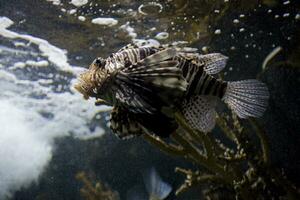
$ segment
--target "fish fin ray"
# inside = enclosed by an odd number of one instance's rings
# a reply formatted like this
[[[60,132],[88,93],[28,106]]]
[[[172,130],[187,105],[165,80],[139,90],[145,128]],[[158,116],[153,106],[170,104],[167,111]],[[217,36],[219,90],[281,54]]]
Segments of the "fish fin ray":
[[[214,128],[216,121],[216,113],[215,109],[216,103],[216,97],[210,96],[196,95],[187,100],[184,100],[182,104],[182,110],[183,114],[187,121],[190,125],[193,128],[203,132],[209,132]]]
[[[117,92],[116,93],[116,98],[119,103],[125,106],[131,111],[135,113],[147,113],[151,114],[156,111],[156,108],[151,105],[151,100],[149,96],[139,94],[129,86],[121,83],[118,88]]]
[[[150,66],[146,66],[142,63],[133,64],[121,70],[116,74],[115,79],[115,83],[118,89],[117,88],[116,96],[117,100],[126,105],[131,106],[134,111],[134,106],[138,106],[136,110],[143,112],[144,107],[145,105],[145,112],[152,113],[162,104],[174,105],[177,100],[182,97],[185,91],[186,91],[187,83],[183,77],[182,78],[181,70],[176,67],[178,63],[177,61],[161,61],[161,62],[154,64]]]
[[[139,136],[142,134],[142,128],[141,128],[139,123],[135,120],[132,114],[130,111],[124,108],[119,106],[115,106],[112,111],[110,115],[110,127],[114,134],[119,138],[125,140],[123,139],[128,139]]]
[[[124,69],[120,74],[121,75],[127,77],[128,81],[139,82],[144,84],[144,85],[156,87],[161,88],[173,88],[183,92],[184,91],[186,90],[187,84],[185,80],[182,76],[182,72],[178,67],[177,69],[178,61],[162,61],[160,62],[155,64],[151,66],[145,66],[144,63],[139,63],[135,65],[131,65],[130,67]]]
[[[266,109],[268,104],[269,92],[267,86],[263,83],[255,79],[246,80],[233,82],[228,82],[225,94],[223,98],[224,102],[241,118],[258,117],[262,116]]]
[[[151,55],[147,57],[141,61],[145,66],[148,66],[154,64],[161,63],[159,62],[167,60],[176,56],[177,52],[174,48],[167,48],[169,49],[165,49]]]
[[[225,67],[228,59],[229,58],[219,53],[212,53],[210,54],[202,55],[198,55],[197,62],[204,65],[204,69],[207,73],[211,75],[213,74],[217,74],[222,71]]]

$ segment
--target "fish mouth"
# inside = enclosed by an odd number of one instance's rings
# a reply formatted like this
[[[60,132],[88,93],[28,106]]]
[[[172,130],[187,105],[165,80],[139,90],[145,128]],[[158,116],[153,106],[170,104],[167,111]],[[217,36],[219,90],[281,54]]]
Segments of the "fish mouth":
[[[84,99],[89,99],[89,97],[95,97],[94,90],[96,88],[96,84],[92,80],[92,74],[88,71],[85,72],[79,75],[78,79],[78,83],[75,84],[74,87],[77,91],[83,95]]]

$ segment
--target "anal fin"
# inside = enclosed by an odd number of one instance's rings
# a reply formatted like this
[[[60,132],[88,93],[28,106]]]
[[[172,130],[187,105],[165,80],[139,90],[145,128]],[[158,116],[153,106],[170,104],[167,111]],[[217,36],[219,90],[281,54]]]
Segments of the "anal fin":
[[[183,101],[182,106],[182,112],[187,121],[193,129],[196,129],[203,132],[209,132],[214,128],[216,121],[216,113],[215,109],[216,103],[216,98],[212,96],[207,96],[197,95]]]

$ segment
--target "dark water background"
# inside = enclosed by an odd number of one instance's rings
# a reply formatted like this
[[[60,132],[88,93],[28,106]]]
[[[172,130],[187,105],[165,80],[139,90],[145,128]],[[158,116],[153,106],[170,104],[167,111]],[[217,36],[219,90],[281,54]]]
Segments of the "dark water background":
[[[160,43],[168,43],[179,41],[187,41],[191,47],[195,47],[206,52],[220,52],[230,57],[225,73],[225,80],[240,80],[258,77],[268,85],[271,94],[270,105],[261,121],[266,128],[271,144],[273,164],[284,169],[288,177],[299,186],[300,180],[299,146],[300,122],[300,76],[299,72],[300,62],[300,19],[296,19],[300,12],[300,1],[285,1],[270,0],[260,1],[206,1],[198,0],[182,1],[178,0],[164,1],[156,1],[164,7],[160,14],[155,10],[147,16],[137,13],[138,6],[149,1],[133,1],[129,0],[121,1],[106,0],[100,1],[93,0],[84,6],[77,8],[76,14],[69,14],[61,11],[62,7],[68,10],[76,8],[64,0],[62,5],[55,5],[44,0],[0,0],[0,15],[8,17],[16,23],[8,29],[19,33],[32,35],[46,40],[50,43],[67,51],[68,58],[71,65],[86,67],[97,56],[105,57],[133,40],[128,33],[118,27],[128,22],[137,34],[137,39],[153,39],[157,33],[164,31],[169,33],[169,37]],[[40,176],[39,181],[17,191],[10,199],[52,199],[81,199],[79,192],[82,184],[75,179],[75,173],[84,170],[96,180],[100,180],[106,183],[113,189],[119,192],[121,199],[125,199],[127,191],[136,184],[142,184],[141,171],[153,165],[165,180],[175,188],[183,181],[183,177],[174,172],[174,166],[189,167],[194,167],[182,160],[162,154],[160,151],[139,138],[127,141],[121,141],[112,135],[105,125],[105,117],[109,114],[104,112],[101,123],[107,133],[100,138],[91,140],[81,140],[68,136],[55,139],[52,159]],[[113,17],[119,21],[116,26],[109,27],[92,24],[90,20],[97,17]],[[272,50],[280,45],[283,49],[264,71],[262,65],[264,59]],[[200,191],[194,190],[188,194],[176,198],[173,193],[168,199],[200,199]],[[0,46],[10,46],[9,39],[0,36]],[[1,62],[5,66],[8,62],[16,62],[18,58],[14,57]],[[80,15],[87,17],[85,23],[76,18]],[[221,30],[221,34],[214,34],[217,29]],[[233,19],[238,19],[240,23],[233,23]],[[95,121],[89,125],[93,128]],[[28,74],[29,79],[35,79]],[[88,103],[82,100],[82,104]]]

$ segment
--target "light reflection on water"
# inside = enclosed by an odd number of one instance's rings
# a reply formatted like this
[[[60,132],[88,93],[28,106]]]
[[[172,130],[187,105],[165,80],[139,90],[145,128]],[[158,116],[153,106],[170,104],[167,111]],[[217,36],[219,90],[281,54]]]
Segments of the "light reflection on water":
[[[154,3],[131,1],[90,1],[82,6],[70,4],[69,0],[39,1],[32,1],[28,0],[21,2],[0,0],[1,15],[5,16],[13,21],[14,25],[6,28],[14,34],[22,35],[27,37],[10,38],[2,32],[0,39],[0,87],[1,91],[0,100],[6,106],[16,107],[15,113],[26,119],[13,123],[16,127],[25,125],[31,127],[23,134],[31,134],[33,143],[42,136],[47,143],[46,148],[51,150],[41,154],[41,159],[49,158],[40,165],[41,160],[37,159],[36,163],[28,168],[33,175],[25,180],[20,181],[12,175],[7,177],[16,179],[9,185],[0,180],[0,195],[6,187],[17,189],[23,184],[27,184],[41,173],[52,155],[54,138],[74,134],[79,137],[93,136],[103,132],[106,121],[103,116],[101,124],[97,123],[100,115],[96,115],[99,108],[94,107],[92,102],[86,102],[71,88],[78,70],[82,70],[97,56],[105,57],[126,44],[136,39],[157,39],[162,43],[171,43],[175,41],[187,41],[191,47],[195,47],[204,53],[217,51],[229,56],[230,60],[225,71],[225,78],[241,79],[255,77],[257,73],[261,72],[261,65],[266,55],[273,49],[279,46],[287,49],[296,40],[295,35],[296,29],[299,25],[299,5],[293,1],[262,1],[261,5],[254,1],[243,1],[239,4],[228,1],[218,1],[214,2],[193,0],[187,1],[158,1]],[[7,169],[19,170],[22,163],[14,162],[10,165],[0,165],[0,175],[5,173]],[[4,164],[11,160],[3,149],[7,148],[12,144],[4,142],[0,149],[0,157],[4,158]],[[1,141],[9,141],[11,129],[7,129],[6,133],[0,136]],[[91,21],[97,18],[107,18],[104,26]],[[44,40],[43,46],[27,38],[29,34],[37,41]],[[34,151],[25,151],[27,156],[37,157]],[[129,188],[115,184],[121,193]],[[1,123],[12,123],[12,118],[2,119]],[[18,152],[23,152],[21,145]],[[23,141],[17,141],[17,145]]]

